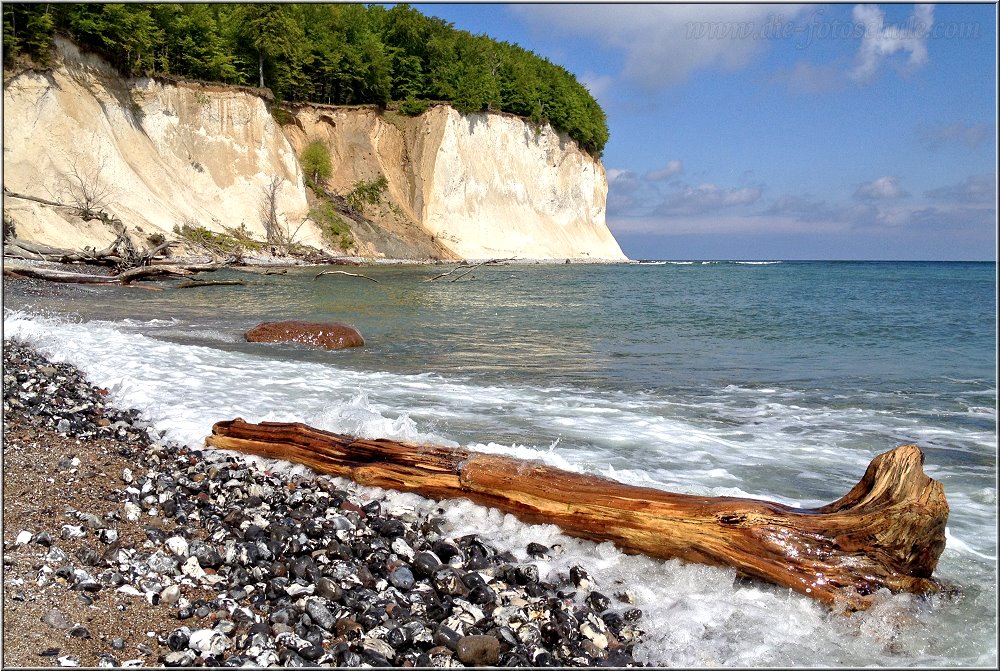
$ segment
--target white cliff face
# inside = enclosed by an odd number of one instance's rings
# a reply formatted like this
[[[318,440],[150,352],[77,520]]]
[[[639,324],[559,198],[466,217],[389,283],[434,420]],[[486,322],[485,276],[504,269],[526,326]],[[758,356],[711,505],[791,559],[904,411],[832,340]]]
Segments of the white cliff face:
[[[83,187],[98,194],[101,208],[124,221],[135,242],[189,223],[219,232],[242,226],[258,241],[266,238],[261,208],[267,187],[276,179],[279,223],[300,242],[324,248],[321,232],[307,217],[309,206],[298,156],[309,142],[320,139],[330,151],[334,174],[325,186],[344,195],[362,180],[387,179],[385,202],[364,212],[379,227],[356,227],[357,254],[413,258],[626,260],[605,222],[607,182],[602,164],[547,127],[537,130],[519,118],[501,114],[462,115],[448,106],[437,106],[415,119],[369,109],[304,106],[295,112],[295,124],[279,127],[260,95],[231,87],[167,82],[145,78],[124,80],[99,58],[80,52],[72,43],[58,40],[59,67],[47,72],[26,72],[12,77],[4,89],[4,185],[9,191],[72,205]],[[105,247],[116,235],[99,221],[85,222],[69,210],[5,196],[4,212],[14,220],[20,238],[66,248]]]
[[[276,176],[280,182],[276,200],[280,223],[295,228],[308,212],[303,181],[294,152],[260,97],[231,88],[164,84],[150,79],[124,80],[99,59],[79,52],[73,44],[61,40],[58,45],[62,66],[46,73],[30,72],[15,76],[4,90],[4,185],[12,191],[73,205],[83,188],[96,190],[104,209],[124,222],[135,240],[153,233],[169,233],[175,225],[192,224],[218,231],[243,224],[257,239],[265,238],[260,206],[266,188]],[[21,199],[5,198],[4,209],[14,219],[20,237],[63,247],[104,246],[115,236],[99,222],[84,222],[68,212]]]
[[[284,127],[287,135],[300,153],[309,142],[320,140],[330,151],[334,171],[326,187],[345,194],[358,182],[384,176],[388,183],[387,194],[393,205],[436,244],[458,258],[479,259],[515,257],[521,259],[626,260],[605,222],[607,180],[602,164],[547,127],[537,130],[520,118],[502,114],[462,115],[448,106],[436,106],[416,119],[395,115],[389,120],[372,109],[305,107],[296,112],[297,125]],[[403,229],[388,215],[379,222],[386,230]]]
[[[462,115],[450,107],[437,107],[425,114],[423,121],[440,140],[436,147],[426,146],[425,151],[434,151],[430,169],[422,181],[421,224],[434,235],[463,258],[515,257],[529,259],[557,259],[626,260],[605,222],[607,179],[602,165],[571,142],[560,138],[548,125],[538,132],[520,118],[498,114]]]

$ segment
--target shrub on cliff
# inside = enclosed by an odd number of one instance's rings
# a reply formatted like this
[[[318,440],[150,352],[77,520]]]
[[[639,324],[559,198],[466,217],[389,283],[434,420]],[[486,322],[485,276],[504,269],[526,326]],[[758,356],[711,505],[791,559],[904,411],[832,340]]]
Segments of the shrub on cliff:
[[[332,173],[332,165],[328,148],[320,140],[316,140],[309,143],[302,153],[301,158],[301,165],[312,185],[320,186],[323,182],[330,177]]]
[[[380,203],[385,192],[388,186],[387,178],[381,174],[378,178],[371,180],[360,180],[354,184],[353,188],[345,197],[347,202],[353,209],[363,213],[366,205],[376,205]]]
[[[400,104],[399,109],[400,113],[409,116],[418,116],[424,113],[429,107],[431,103],[427,100],[417,100],[412,95],[408,97]]]

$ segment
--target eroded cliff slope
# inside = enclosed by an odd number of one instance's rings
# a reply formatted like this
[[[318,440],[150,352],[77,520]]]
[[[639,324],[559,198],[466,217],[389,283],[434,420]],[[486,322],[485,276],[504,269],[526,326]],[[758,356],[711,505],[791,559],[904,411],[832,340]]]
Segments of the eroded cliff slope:
[[[300,153],[310,141],[320,140],[330,151],[335,172],[325,186],[341,194],[360,181],[386,177],[390,213],[378,219],[387,230],[414,223],[440,245],[462,258],[489,258],[622,260],[626,258],[605,223],[607,180],[602,164],[547,126],[535,127],[512,115],[488,113],[463,115],[442,104],[415,118],[371,110],[308,106],[295,109],[295,123],[284,126],[286,134]]]
[[[608,260],[626,259],[604,221],[607,184],[602,164],[547,127],[536,128],[513,116],[497,114],[462,115],[448,106],[437,106],[415,119],[368,108],[296,107],[280,126],[261,91],[145,78],[125,80],[99,59],[60,39],[57,44],[58,66],[46,72],[30,71],[7,78],[4,90],[4,187],[13,192],[73,205],[87,189],[97,196],[103,209],[123,221],[140,247],[158,234],[171,238],[176,227],[199,226],[218,232],[242,227],[258,240],[265,240],[267,192],[272,189],[278,227],[297,241],[338,253],[399,258],[492,258]],[[323,186],[331,193],[345,195],[360,182],[385,178],[385,194],[358,217],[344,217],[354,238],[345,250],[308,216],[316,200],[305,184],[298,157],[307,144],[317,139],[330,151],[333,173]],[[3,212],[15,223],[18,237],[61,247],[105,246],[115,237],[100,221],[84,221],[67,209],[5,195]]]

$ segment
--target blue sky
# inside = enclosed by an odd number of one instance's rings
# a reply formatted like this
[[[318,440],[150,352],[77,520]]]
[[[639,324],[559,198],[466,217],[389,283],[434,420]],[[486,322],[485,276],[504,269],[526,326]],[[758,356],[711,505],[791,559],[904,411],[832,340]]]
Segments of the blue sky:
[[[652,4],[414,4],[423,13],[441,17],[459,28],[521,45],[567,68],[589,87],[607,114],[611,138],[602,157],[609,179],[607,223],[630,258],[703,259],[841,259],[996,260],[996,5]]]

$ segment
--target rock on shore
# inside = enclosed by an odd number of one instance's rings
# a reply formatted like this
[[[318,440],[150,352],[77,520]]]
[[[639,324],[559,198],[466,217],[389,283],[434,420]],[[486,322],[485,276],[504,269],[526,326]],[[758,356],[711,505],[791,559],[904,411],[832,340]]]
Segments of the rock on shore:
[[[336,350],[364,346],[365,342],[362,335],[354,328],[348,325],[334,322],[326,322],[281,321],[279,322],[264,322],[246,332],[244,337],[249,342],[267,342],[274,343],[289,342],[331,350]]]
[[[600,593],[583,566],[542,580],[536,562],[521,562],[475,535],[448,538],[438,517],[376,498],[346,480],[280,469],[276,464],[217,451],[193,449],[163,441],[135,412],[116,409],[71,366],[51,363],[20,343],[4,341],[4,665],[169,666],[237,665],[438,666],[635,666],[631,651],[641,635],[641,613],[627,603]],[[542,559],[554,550],[532,543],[527,555]]]

